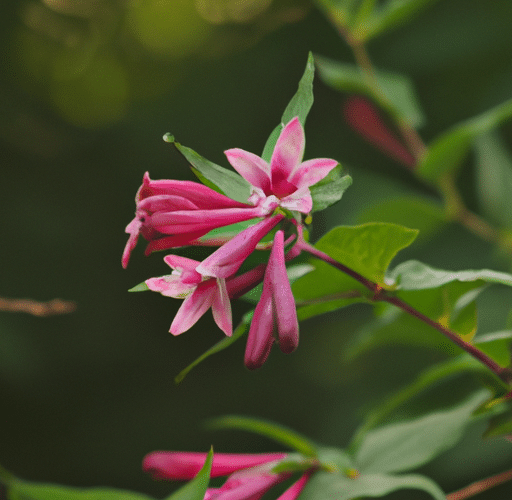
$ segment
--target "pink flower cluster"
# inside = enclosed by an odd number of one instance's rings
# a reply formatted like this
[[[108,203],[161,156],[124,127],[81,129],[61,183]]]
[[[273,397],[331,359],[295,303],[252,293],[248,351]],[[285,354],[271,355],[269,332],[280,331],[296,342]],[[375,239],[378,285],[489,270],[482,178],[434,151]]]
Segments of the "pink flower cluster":
[[[208,488],[205,495],[204,500],[258,500],[275,485],[291,477],[291,472],[273,472],[274,467],[287,458],[287,454],[283,453],[249,454],[228,454],[216,453],[213,458],[211,473],[212,478],[224,476],[230,476],[220,488]],[[143,470],[151,474],[155,479],[166,480],[190,480],[197,474],[205,462],[207,454],[195,452],[176,452],[159,451],[148,454],[143,461]],[[311,467],[276,500],[296,500],[302,491],[315,467]]]
[[[230,149],[225,152],[228,160],[238,173],[251,184],[251,193],[246,204],[235,201],[199,183],[174,180],[151,180],[146,172],[136,196],[136,216],[125,230],[130,235],[123,254],[122,263],[125,268],[141,234],[148,242],[146,253],[189,245],[222,245],[202,262],[175,255],[168,255],[163,259],[173,270],[170,275],[146,280],[149,289],[170,297],[185,299],[169,330],[176,335],[190,329],[210,307],[216,324],[228,337],[233,333],[230,300],[253,288],[263,280],[263,292],[254,314],[249,333],[245,357],[246,367],[257,368],[264,363],[275,340],[285,354],[291,352],[298,346],[298,324],[295,304],[284,261],[295,256],[301,251],[291,249],[285,258],[285,246],[294,240],[293,234],[285,238],[284,228],[276,228],[268,264],[237,276],[238,270],[264,237],[285,219],[285,214],[291,211],[306,214],[312,210],[313,202],[309,188],[325,177],[338,163],[333,159],[315,159],[302,162],[305,144],[304,130],[297,116],[284,127],[276,143],[270,163],[251,153],[240,149]],[[212,229],[250,220],[255,222],[227,242],[207,238]]]

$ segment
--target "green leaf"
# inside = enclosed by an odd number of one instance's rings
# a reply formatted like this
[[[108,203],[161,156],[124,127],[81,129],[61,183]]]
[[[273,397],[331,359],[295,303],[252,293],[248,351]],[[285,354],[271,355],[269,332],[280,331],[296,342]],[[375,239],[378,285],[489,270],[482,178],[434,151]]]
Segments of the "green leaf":
[[[409,400],[443,380],[470,372],[478,374],[489,379],[497,391],[501,391],[506,390],[506,386],[503,381],[489,371],[487,367],[467,353],[463,353],[455,358],[444,361],[426,369],[412,382],[400,389],[378,406],[366,413],[364,422],[357,430],[353,438],[350,448],[353,449],[357,448],[368,431],[375,427],[392,414],[392,412]]]
[[[312,212],[315,212],[323,210],[339,201],[348,187],[352,184],[352,178],[348,175],[343,176],[343,177],[326,182],[316,184],[310,188],[311,195],[313,200],[313,207]]]
[[[484,282],[512,286],[512,275],[510,274],[486,269],[480,270],[450,271],[441,270],[433,268],[425,264],[415,260],[412,260],[401,263],[386,275],[386,283],[398,290],[421,290],[439,287],[451,282],[457,281],[464,282],[471,282],[480,280]]]
[[[444,175],[454,171],[459,167],[467,153],[474,139],[480,135],[488,132],[494,129],[502,122],[512,117],[512,98],[499,105],[475,117],[453,127],[433,141],[429,147],[427,153],[421,160],[416,170],[421,177],[434,182]]]
[[[349,500],[367,497],[380,497],[401,489],[416,489],[424,491],[431,495],[435,500],[445,500],[446,496],[436,483],[423,476],[414,474],[398,476],[393,476],[385,474],[361,474],[354,478],[350,478],[345,475],[320,471],[315,473],[306,486],[300,496],[300,500]]]
[[[302,77],[298,85],[298,89],[285,109],[281,119],[281,123],[274,129],[267,141],[263,150],[262,157],[265,161],[270,162],[275,145],[280,134],[285,125],[291,121],[294,117],[298,117],[303,127],[305,127],[306,119],[314,100],[313,91],[313,81],[315,68],[313,54],[309,51],[306,67]]]
[[[181,488],[165,499],[163,500],[203,500],[209,483],[211,470],[213,459],[213,448],[211,448],[209,452],[202,468],[194,478]]]
[[[493,417],[489,420],[489,424],[487,429],[483,435],[484,438],[490,438],[508,435],[512,433],[512,409],[509,404],[504,413],[498,415]]]
[[[212,355],[222,351],[228,347],[245,334],[251,322],[254,311],[250,311],[243,316],[242,321],[234,331],[231,337],[225,337],[214,345],[190,364],[177,375],[174,380],[176,384],[180,384],[189,372],[203,361]]]
[[[425,242],[446,226],[447,222],[442,206],[434,201],[409,196],[407,197],[397,197],[374,203],[358,215],[357,223],[376,222],[385,222],[398,224],[419,230],[419,234],[416,243]]]
[[[244,430],[264,436],[293,449],[302,454],[309,457],[316,457],[318,450],[316,445],[302,435],[283,426],[269,421],[240,416],[223,416],[225,417],[216,418],[208,421],[208,428],[231,428]]]
[[[358,226],[338,226],[322,237],[317,243],[315,247],[350,268],[382,286],[386,286],[384,282],[384,274],[391,261],[398,251],[410,245],[417,235],[417,231],[393,224],[381,223],[369,223]],[[315,270],[295,282],[291,287],[298,306],[298,315],[301,320],[357,302],[367,301],[371,294],[365,287],[353,278],[325,263],[314,258],[310,261],[315,266]]]
[[[413,85],[410,79],[403,75],[394,73],[375,70],[375,78],[378,88],[377,90],[374,85],[360,68],[353,64],[343,63],[316,55],[315,60],[321,80],[329,86],[339,91],[350,93],[357,93],[366,95],[394,117],[408,122],[415,127],[420,127],[424,122],[424,117],[418,102]]]
[[[206,159],[190,148],[183,146],[177,142],[173,142],[176,147],[192,166],[194,173],[197,171],[201,174],[199,177],[201,181],[209,180],[209,187],[217,188],[216,190],[238,202],[246,203],[250,195],[250,184],[242,177],[238,174],[230,170],[224,168]]]
[[[422,417],[394,424],[384,426],[368,432],[363,438],[355,454],[355,463],[357,468],[365,472],[398,472],[418,467],[428,462],[457,443],[471,420],[472,414],[490,395],[489,390],[482,390],[472,396],[463,403],[451,409],[443,411],[438,411]]]
[[[141,283],[135,286],[128,290],[128,292],[137,292],[148,291],[150,290],[148,286],[147,286],[145,282],[141,282]]]
[[[374,37],[403,24],[418,14],[423,9],[438,0],[389,0],[381,6],[383,7],[374,10],[372,14],[361,20],[362,21],[352,28],[352,36],[361,41],[367,41]]]
[[[139,493],[125,490],[106,488],[75,488],[52,484],[28,482],[16,479],[8,487],[8,494],[7,498],[10,500],[107,500],[153,500],[152,497]]]
[[[512,331],[506,330],[481,335],[474,339],[474,344],[482,351],[489,356],[503,368],[509,367],[511,364],[511,354],[510,347],[512,340]]]
[[[199,238],[199,241],[206,242],[213,239],[230,239],[234,237],[244,230],[253,225],[262,219],[251,219],[249,220],[240,222],[217,228],[214,229],[205,235]]]
[[[497,133],[488,133],[480,136],[475,140],[476,162],[476,177],[479,201],[485,215],[501,226],[512,227],[512,200],[510,194],[512,190],[512,157]]]

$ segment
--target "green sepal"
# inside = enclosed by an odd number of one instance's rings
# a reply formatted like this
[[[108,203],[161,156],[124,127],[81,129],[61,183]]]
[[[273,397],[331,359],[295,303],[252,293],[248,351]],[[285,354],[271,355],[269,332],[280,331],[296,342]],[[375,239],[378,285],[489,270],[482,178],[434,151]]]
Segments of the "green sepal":
[[[208,160],[190,148],[182,145],[174,140],[174,136],[167,134],[168,140],[165,142],[172,142],[178,150],[192,166],[192,170],[198,177],[201,182],[208,181],[204,183],[209,187],[225,195],[234,200],[242,203],[246,203],[250,195],[250,184],[242,177],[239,174],[218,165]]]
[[[269,163],[277,141],[284,126],[297,116],[303,127],[305,126],[305,122],[314,100],[313,91],[313,83],[315,68],[313,54],[309,51],[306,67],[302,77],[298,85],[298,89],[285,109],[281,119],[281,123],[273,130],[266,143],[261,158]]]
[[[223,339],[215,344],[209,349],[197,358],[177,375],[174,380],[176,384],[180,384],[189,372],[203,361],[212,355],[222,351],[228,347],[246,333],[251,322],[254,311],[252,310],[244,315],[241,322],[233,332],[232,336],[223,338]]]
[[[401,121],[405,120],[414,127],[420,127],[424,122],[424,116],[415,93],[414,87],[410,79],[403,75],[395,73],[380,71],[375,71],[376,88],[361,69],[354,64],[344,63],[316,55],[315,60],[318,69],[319,75],[323,82],[334,89],[342,92],[363,94],[367,96],[395,118]]]
[[[165,498],[164,500],[204,500],[205,494],[208,487],[213,459],[213,446],[209,452],[202,468],[194,478],[185,485],[171,495]]]
[[[416,170],[419,176],[433,182],[445,175],[455,171],[461,164],[475,138],[494,129],[502,122],[512,117],[512,98],[503,103],[473,118],[456,125],[446,132],[442,134],[430,144],[426,154],[419,163]]]
[[[310,440],[296,432],[284,426],[266,420],[240,416],[222,416],[224,417],[215,418],[207,421],[208,428],[218,429],[222,428],[239,429],[255,433],[264,436],[296,451],[307,457],[316,457],[318,452],[317,446]]]
[[[141,283],[135,286],[128,290],[128,292],[138,292],[149,291],[150,289],[146,284],[145,282],[141,282]]]

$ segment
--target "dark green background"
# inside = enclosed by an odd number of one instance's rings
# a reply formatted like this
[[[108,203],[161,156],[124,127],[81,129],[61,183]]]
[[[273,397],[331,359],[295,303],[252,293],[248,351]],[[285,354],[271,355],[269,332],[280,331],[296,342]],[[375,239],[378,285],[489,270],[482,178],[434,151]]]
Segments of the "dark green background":
[[[348,367],[340,361],[343,345],[372,312],[362,305],[302,323],[299,351],[286,357],[276,349],[262,369],[251,374],[243,366],[244,340],[201,365],[177,388],[172,378],[195,357],[222,337],[208,313],[192,330],[175,339],[167,332],[179,302],[153,294],[128,294],[126,290],[149,277],[167,273],[161,253],[145,258],[138,247],[127,270],[122,270],[119,259],[126,240],[124,228],[133,216],[133,197],[146,169],[155,178],[193,179],[184,161],[161,137],[166,131],[215,162],[228,166],[222,151],[236,146],[258,154],[297,86],[309,51],[351,62],[350,52],[318,10],[304,2],[275,0],[266,11],[246,22],[209,27],[208,37],[181,56],[151,52],[130,32],[129,3],[85,0],[101,23],[54,10],[40,0],[3,2],[0,8],[0,129],[2,273],[0,296],[47,300],[57,297],[77,302],[75,314],[41,319],[22,314],[0,313],[0,464],[27,479],[84,486],[103,485],[131,488],[162,496],[171,487],[151,482],[139,469],[143,455],[156,449],[207,450],[212,442],[218,451],[264,451],[279,448],[265,440],[239,432],[205,432],[200,423],[207,417],[236,412],[275,420],[326,444],[346,446],[365,409],[408,380],[422,367],[442,358],[442,353],[406,348],[385,348]],[[427,142],[449,126],[512,96],[512,3],[508,0],[441,0],[409,24],[371,42],[369,50],[378,67],[408,74],[414,80],[429,123],[420,131]],[[363,141],[343,121],[341,109],[345,97],[315,80],[315,104],[308,119],[306,158],[333,157],[345,165],[355,181],[340,203],[315,218],[315,238],[334,225],[355,223],[359,213],[379,200],[403,194],[435,199],[435,193]],[[449,491],[489,474],[510,468],[512,448],[502,440],[480,444],[478,430],[458,452],[437,460],[426,472]],[[435,266],[455,269],[488,267],[510,271],[510,262],[458,226],[451,226],[427,244],[406,250],[398,259],[417,258]],[[502,328],[512,302],[511,291],[497,287],[482,295],[480,323],[484,332]],[[459,182],[470,207],[478,211],[470,157]],[[506,123],[500,134],[512,144],[512,126]],[[175,9],[192,10],[188,0],[172,3]],[[242,304],[234,306],[235,322],[248,307]],[[66,95],[66,107],[57,106],[55,95]],[[87,44],[98,35],[93,51]],[[98,80],[98,88],[91,90],[90,82]]]

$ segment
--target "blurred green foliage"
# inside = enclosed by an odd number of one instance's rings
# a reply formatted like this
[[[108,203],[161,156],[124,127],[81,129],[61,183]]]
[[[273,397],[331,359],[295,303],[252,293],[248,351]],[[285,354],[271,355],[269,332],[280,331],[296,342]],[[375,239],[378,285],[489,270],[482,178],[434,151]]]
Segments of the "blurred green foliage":
[[[120,259],[125,240],[123,229],[133,216],[133,197],[146,169],[154,177],[194,178],[186,163],[161,136],[168,131],[217,164],[227,166],[222,150],[236,146],[259,154],[297,85],[309,50],[351,64],[351,53],[322,14],[305,0],[153,0],[124,2],[113,0],[16,0],[0,4],[0,159],[2,167],[2,296],[47,300],[57,297],[77,301],[75,314],[42,318],[0,311],[0,396],[2,403],[0,463],[23,478],[81,486],[111,485],[163,496],[170,486],[154,483],[139,470],[143,455],[156,449],[207,450],[212,442],[218,451],[269,451],[276,445],[249,434],[203,432],[199,424],[204,418],[227,413],[248,414],[280,422],[322,443],[345,446],[366,411],[393,389],[406,385],[421,369],[443,359],[443,353],[403,346],[372,351],[349,364],[342,362],[341,352],[372,312],[364,304],[301,323],[301,345],[291,357],[274,352],[262,370],[252,374],[243,369],[243,342],[204,362],[177,388],[173,376],[222,337],[209,317],[203,318],[195,329],[175,339],[166,332],[180,303],[151,294],[128,294],[126,290],[150,276],[160,276],[166,268],[158,255],[146,259],[138,248],[127,271],[121,270]],[[377,67],[410,76],[427,119],[421,132],[428,143],[454,125],[511,98],[512,62],[510,58],[512,3],[508,0],[441,0],[410,22],[370,43],[369,48]],[[332,156],[346,166],[354,181],[340,203],[315,216],[313,240],[335,225],[354,223],[378,202],[404,198],[431,199],[433,212],[437,196],[396,163],[370,147],[344,123],[341,110],[344,97],[315,80],[315,102],[306,124],[307,158]],[[441,269],[487,268],[510,271],[510,259],[458,226],[447,224],[399,254],[400,261],[415,258]],[[503,468],[512,457],[510,445],[499,440],[478,441],[479,427],[470,439],[423,470],[449,491]],[[478,328],[485,332],[501,331],[512,304],[512,292],[500,286],[484,291],[479,298]],[[493,211],[479,189],[481,170],[471,155],[462,163],[459,185],[471,209]],[[499,131],[499,147],[511,149],[512,126],[506,122]],[[455,380],[452,386],[431,392],[441,405],[463,383]],[[489,141],[478,146],[478,162],[494,144]],[[234,308],[236,322],[249,307],[241,303]]]

